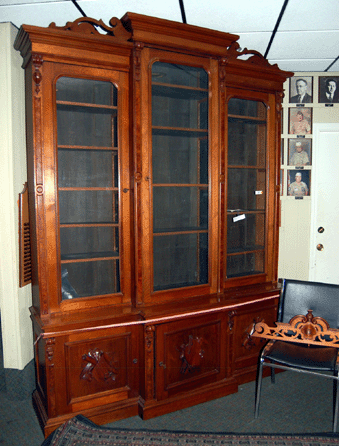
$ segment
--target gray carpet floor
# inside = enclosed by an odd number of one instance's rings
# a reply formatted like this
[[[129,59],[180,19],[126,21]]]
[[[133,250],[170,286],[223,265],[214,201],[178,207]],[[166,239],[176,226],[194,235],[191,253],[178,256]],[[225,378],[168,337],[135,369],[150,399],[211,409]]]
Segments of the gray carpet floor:
[[[332,380],[290,372],[276,375],[276,384],[271,384],[270,378],[264,378],[263,383],[260,416],[257,420],[253,419],[255,382],[240,386],[238,393],[169,414],[144,421],[137,417],[133,417],[108,424],[109,427],[137,429],[221,432],[252,433],[327,433],[332,431]],[[0,446],[40,446],[44,438],[32,405],[30,398],[22,401],[10,401],[4,392],[0,392]]]

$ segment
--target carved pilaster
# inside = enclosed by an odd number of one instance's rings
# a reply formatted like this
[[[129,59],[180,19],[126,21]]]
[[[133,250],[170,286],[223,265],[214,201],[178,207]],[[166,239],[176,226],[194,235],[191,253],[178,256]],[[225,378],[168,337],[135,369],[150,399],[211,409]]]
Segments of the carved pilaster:
[[[221,58],[219,61],[219,74],[220,90],[222,93],[224,92],[226,83],[225,84],[226,76],[226,71],[227,59],[225,58]]]
[[[42,80],[42,76],[41,69],[43,62],[43,58],[41,54],[32,53],[32,61],[34,69],[33,76],[33,80],[35,84],[35,93],[37,96],[40,92],[40,84]]]
[[[233,310],[228,313],[228,317],[229,319],[228,324],[230,332],[232,332],[234,327],[234,317],[236,314],[236,310]]]
[[[34,172],[35,184],[34,188],[35,198],[35,206],[37,210],[36,217],[36,230],[39,235],[37,243],[37,247],[39,270],[39,289],[42,314],[48,314],[47,289],[47,285],[46,256],[44,242],[45,238],[44,205],[43,153],[43,148],[42,111],[42,100],[43,62],[43,55],[36,53],[32,53],[32,78],[33,100],[34,132],[33,138],[34,150]]]
[[[155,366],[154,361],[155,353],[154,355],[155,335],[155,326],[151,325],[146,325],[144,333],[145,333],[145,399],[155,399],[155,391],[154,372]]]
[[[50,417],[56,416],[56,405],[55,382],[55,377],[54,358],[55,338],[48,338],[45,345],[46,361],[46,366],[47,382],[49,398],[48,399],[49,405],[48,409]]]
[[[139,81],[140,81],[141,75],[141,53],[144,47],[144,44],[140,42],[134,42],[133,57],[134,78],[134,80]]]

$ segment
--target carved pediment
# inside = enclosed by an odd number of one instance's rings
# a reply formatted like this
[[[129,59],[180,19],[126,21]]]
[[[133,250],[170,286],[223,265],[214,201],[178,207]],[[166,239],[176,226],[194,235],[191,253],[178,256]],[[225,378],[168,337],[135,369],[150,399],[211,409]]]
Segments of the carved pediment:
[[[111,36],[121,41],[127,41],[131,38],[131,34],[126,30],[121,22],[118,18],[114,17],[109,21],[110,26],[105,25],[105,23],[101,20],[97,20],[93,18],[83,17],[77,19],[73,22],[67,22],[65,26],[61,27],[57,26],[53,21],[49,26],[49,28],[57,30],[68,31],[86,34],[92,34],[96,35],[100,34],[99,29],[107,33],[105,34]]]
[[[261,66],[268,67],[274,67],[279,69],[277,64],[271,65],[268,61],[262,54],[257,51],[253,50],[249,50],[246,48],[243,50],[241,50],[239,43],[235,41],[228,47],[227,51],[226,60],[229,61],[235,60],[243,56],[251,56],[246,59],[246,62]]]

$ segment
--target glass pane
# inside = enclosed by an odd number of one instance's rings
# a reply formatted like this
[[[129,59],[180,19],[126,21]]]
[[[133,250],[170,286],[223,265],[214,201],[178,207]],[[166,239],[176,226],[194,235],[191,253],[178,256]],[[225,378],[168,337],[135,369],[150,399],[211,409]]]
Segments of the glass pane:
[[[101,109],[76,105],[58,104],[57,112],[58,126],[58,145],[69,145],[90,146],[111,147],[114,145],[114,141],[112,129],[116,129],[116,111],[109,109]]]
[[[56,97],[57,101],[63,101],[85,103],[92,104],[117,106],[117,91],[114,85],[108,82],[74,78],[63,77],[58,79],[56,89]]]
[[[195,187],[154,187],[153,201],[154,205],[153,217],[154,221],[153,226],[154,232],[174,230],[178,231],[190,229],[207,229],[208,207],[207,187],[204,191]]]
[[[207,283],[208,279],[208,237],[207,233],[201,233],[199,234],[181,234],[167,235],[154,237],[154,290],[158,290],[196,285]]]
[[[167,135],[159,135],[153,133],[153,184],[169,183],[196,184],[198,183],[207,184],[208,180],[208,145],[207,138],[197,138],[190,135],[186,137],[182,136],[178,136],[171,133]]]
[[[58,156],[58,175],[59,187],[118,187],[118,160],[117,153],[110,150],[106,151],[98,150],[89,150],[59,149]]]
[[[228,172],[228,208],[233,210],[238,209],[246,210],[265,209],[266,174],[265,170],[253,169],[236,169],[230,168]]]
[[[228,123],[228,165],[244,165],[265,167],[266,129],[266,123],[261,123],[246,121],[245,119],[229,118]]]
[[[119,216],[118,187],[119,181],[117,115],[117,88],[109,82],[69,78],[60,78],[56,84],[58,139],[58,174],[61,266],[62,274],[62,299],[115,293],[120,291],[119,276]]]
[[[84,259],[90,258],[118,256],[119,246],[119,240],[118,227],[105,226],[101,227],[86,226],[84,227],[64,227],[60,228],[61,260]]]
[[[245,218],[238,220],[236,215],[228,215],[227,220],[227,252],[231,253],[249,251],[260,249],[264,249],[265,237],[265,214],[243,214]]]
[[[118,201],[117,192],[107,191],[84,191],[59,191],[59,204],[60,224],[81,223],[118,223]]]
[[[208,76],[205,70],[198,68],[182,65],[159,62],[153,63],[152,72],[152,83],[170,84],[189,87],[208,89]]]
[[[227,259],[227,278],[237,277],[258,274],[264,272],[264,251],[259,251],[257,252],[244,254],[240,255],[230,256]]]
[[[82,297],[115,293],[120,292],[119,275],[119,260],[101,260],[99,261],[92,261],[68,263],[62,264],[62,300],[69,299],[78,297]]]
[[[242,276],[264,272],[265,232],[266,217],[265,219],[267,181],[266,174],[266,134],[267,130],[266,113],[266,107],[262,102],[235,98],[231,98],[228,104],[228,143],[227,160],[228,164],[227,195],[227,208],[228,212],[227,221],[227,277],[233,277]],[[229,255],[234,253],[243,253],[240,255]]]
[[[181,65],[158,62],[152,66],[152,133],[153,207],[154,290],[167,289],[199,284],[208,282],[208,246],[207,241],[208,211],[208,75],[203,69]],[[156,235],[165,231],[167,235]]]
[[[261,102],[256,101],[237,98],[231,98],[228,104],[228,115],[234,115],[245,116],[261,118],[265,119],[266,115],[266,109],[265,105]]]

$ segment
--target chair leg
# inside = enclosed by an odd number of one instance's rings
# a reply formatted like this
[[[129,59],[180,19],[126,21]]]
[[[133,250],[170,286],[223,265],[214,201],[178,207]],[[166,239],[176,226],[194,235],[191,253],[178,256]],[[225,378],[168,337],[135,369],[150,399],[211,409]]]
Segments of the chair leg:
[[[339,402],[339,380],[338,382],[339,377],[337,373],[335,381],[334,382],[335,389],[334,394],[334,407],[333,426],[333,431],[334,433],[337,432],[338,416],[338,412],[339,406],[338,408]]]
[[[256,387],[255,406],[255,412],[254,417],[257,418],[258,418],[259,414],[259,409],[261,392],[262,382],[263,365],[264,359],[261,357],[260,357],[258,370]]]
[[[271,383],[274,384],[275,384],[275,368],[273,367],[271,367]]]

